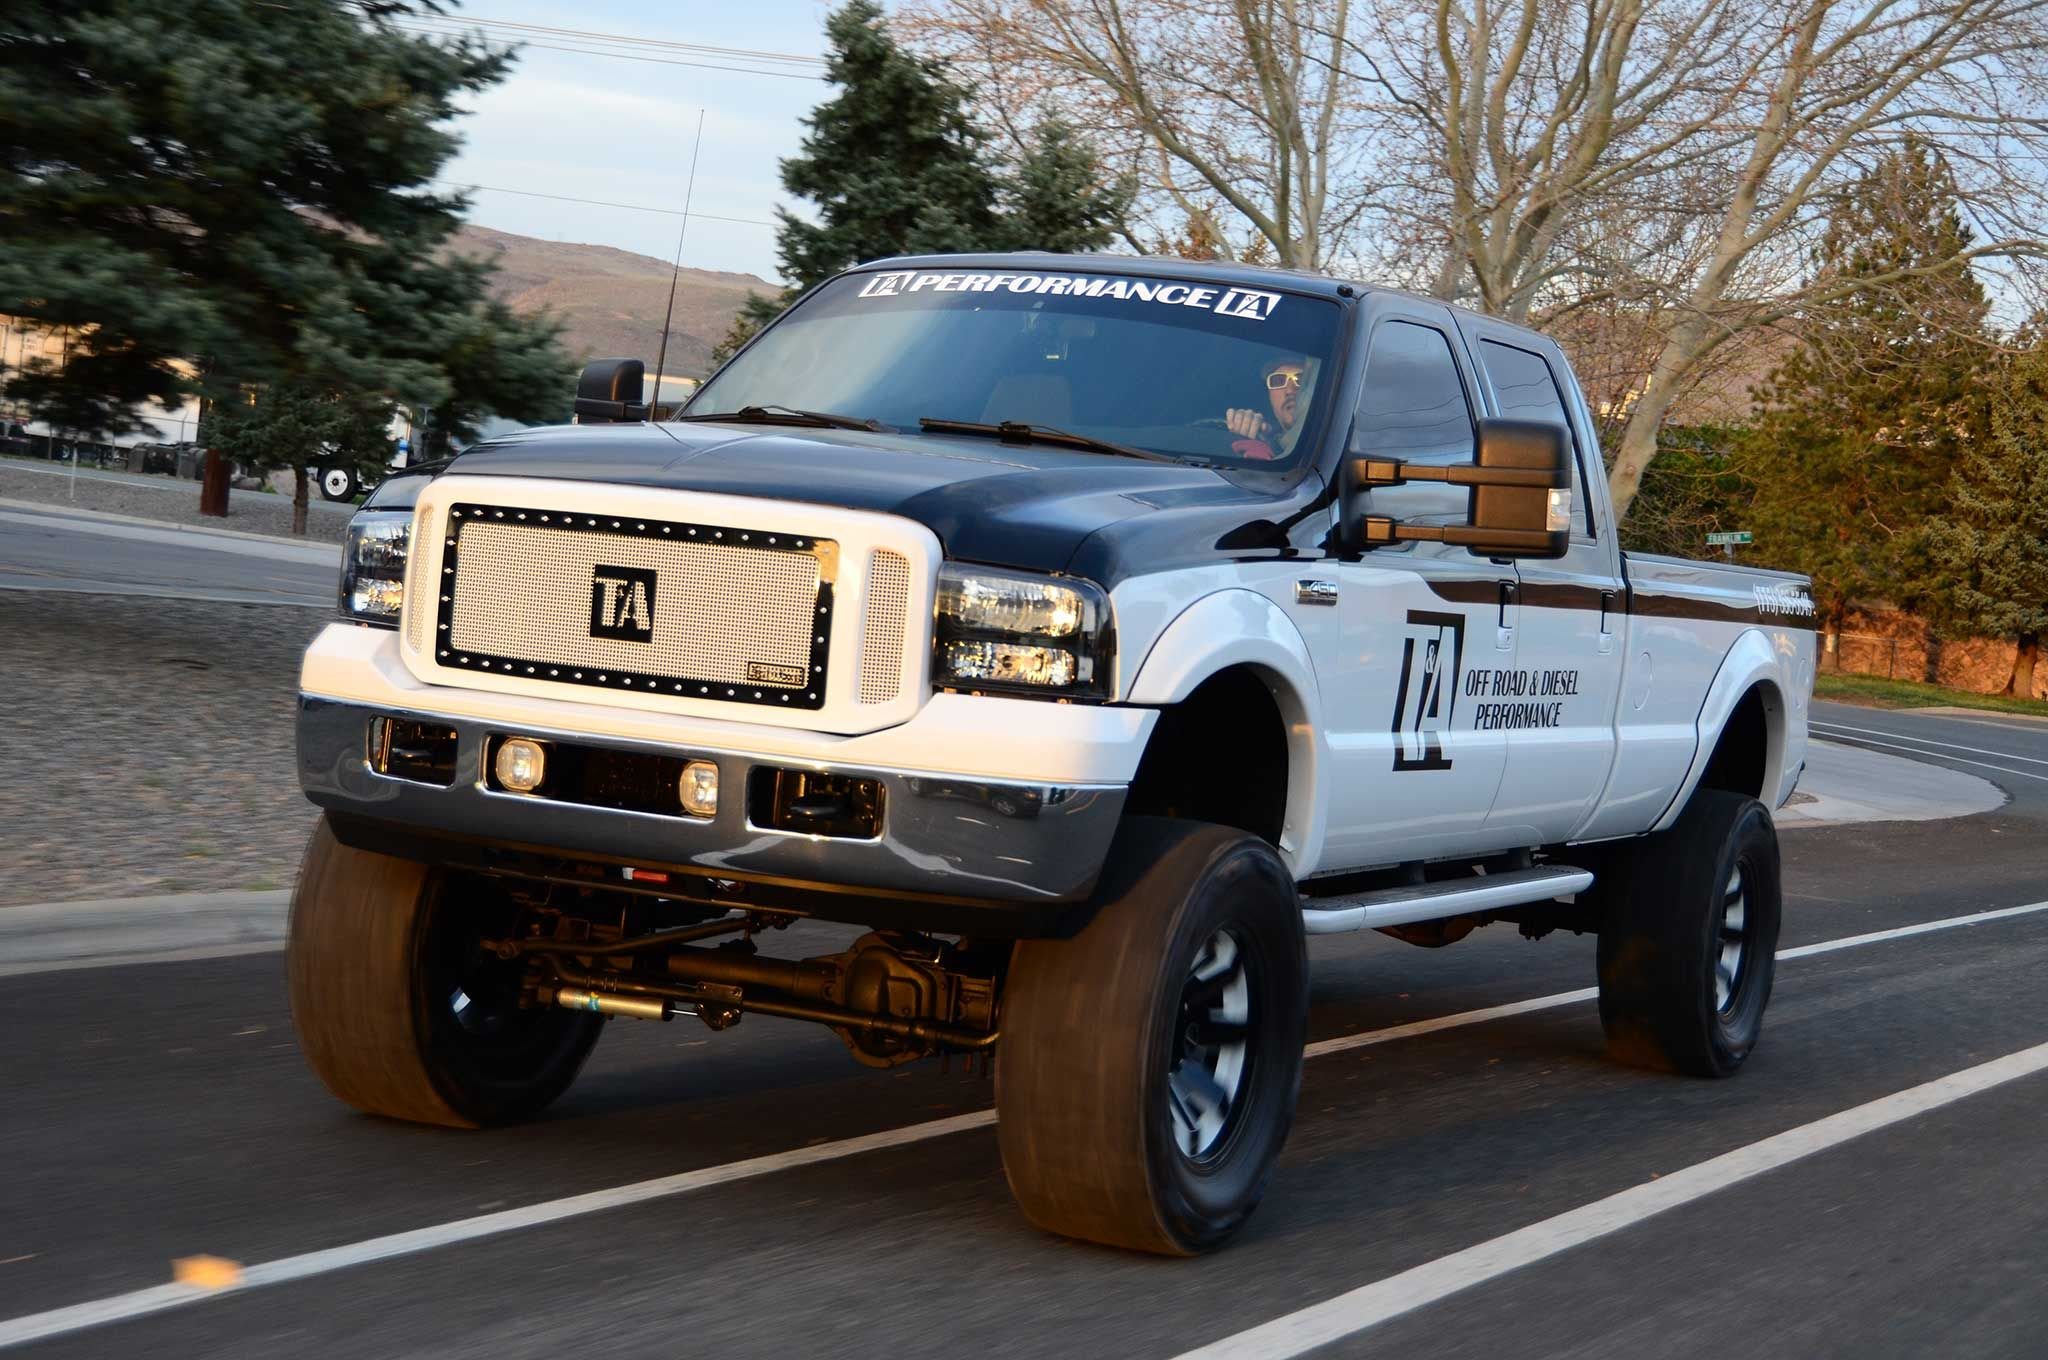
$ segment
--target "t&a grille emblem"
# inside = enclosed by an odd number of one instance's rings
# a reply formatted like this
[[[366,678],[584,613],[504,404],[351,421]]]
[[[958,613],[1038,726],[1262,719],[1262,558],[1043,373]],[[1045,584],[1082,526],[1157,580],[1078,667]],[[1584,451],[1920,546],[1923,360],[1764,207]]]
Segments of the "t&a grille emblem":
[[[652,637],[657,573],[650,569],[599,564],[593,568],[589,633],[592,637],[620,641],[649,642]]]

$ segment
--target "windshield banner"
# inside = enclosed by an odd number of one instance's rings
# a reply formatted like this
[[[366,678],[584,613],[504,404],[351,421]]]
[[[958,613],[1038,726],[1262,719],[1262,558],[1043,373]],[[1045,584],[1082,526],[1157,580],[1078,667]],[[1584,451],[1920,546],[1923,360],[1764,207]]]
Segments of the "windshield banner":
[[[869,276],[857,294],[859,298],[889,298],[929,292],[934,294],[1004,292],[1021,295],[1068,296],[1139,301],[1157,305],[1188,307],[1246,320],[1263,321],[1271,317],[1282,297],[1279,293],[1239,287],[1215,287],[1168,280],[1036,273],[1001,273],[889,271]]]

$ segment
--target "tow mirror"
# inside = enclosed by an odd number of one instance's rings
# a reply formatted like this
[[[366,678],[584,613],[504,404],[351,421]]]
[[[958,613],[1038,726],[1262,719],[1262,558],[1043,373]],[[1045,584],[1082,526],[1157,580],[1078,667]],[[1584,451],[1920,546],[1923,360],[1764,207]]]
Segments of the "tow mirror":
[[[592,361],[582,371],[574,404],[575,417],[579,424],[637,422],[649,419],[649,409],[643,398],[645,366],[639,359],[611,358]]]
[[[1500,558],[1559,558],[1568,550],[1571,509],[1569,445],[1564,428],[1553,423],[1489,419],[1476,422],[1476,461],[1457,465],[1421,465],[1368,455],[1348,455],[1343,470],[1347,505],[1359,494],[1373,488],[1429,481],[1470,488],[1466,524],[1436,525],[1411,524],[1383,516],[1363,515],[1350,537],[1354,547],[1365,550],[1410,541],[1441,542],[1465,547],[1475,555]]]

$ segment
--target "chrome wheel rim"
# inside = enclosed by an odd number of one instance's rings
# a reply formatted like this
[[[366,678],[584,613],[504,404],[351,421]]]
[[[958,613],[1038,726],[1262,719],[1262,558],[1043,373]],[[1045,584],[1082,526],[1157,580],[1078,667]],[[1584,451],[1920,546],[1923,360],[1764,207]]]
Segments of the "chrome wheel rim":
[[[1724,888],[1717,931],[1714,982],[1717,1013],[1724,1016],[1731,1012],[1745,971],[1749,941],[1748,928],[1748,895],[1742,863],[1738,862]]]
[[[348,490],[348,476],[346,472],[335,470],[330,470],[325,474],[324,481],[325,488],[329,494],[338,497]]]
[[[1168,1103],[1176,1145],[1185,1157],[1199,1161],[1209,1157],[1224,1143],[1241,1109],[1249,1063],[1254,999],[1244,943],[1226,927],[1215,932],[1198,953],[1183,986],[1173,1047],[1175,1060],[1167,1075]]]

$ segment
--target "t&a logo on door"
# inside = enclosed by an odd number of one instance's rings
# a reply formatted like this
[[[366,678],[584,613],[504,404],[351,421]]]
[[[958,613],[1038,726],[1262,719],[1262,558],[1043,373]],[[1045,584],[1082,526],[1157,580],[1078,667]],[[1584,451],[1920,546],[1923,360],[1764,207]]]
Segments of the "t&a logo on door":
[[[1394,744],[1392,768],[1396,771],[1451,769],[1453,761],[1445,754],[1442,733],[1451,727],[1459,693],[1465,620],[1462,614],[1409,610],[1407,616],[1392,725]]]

